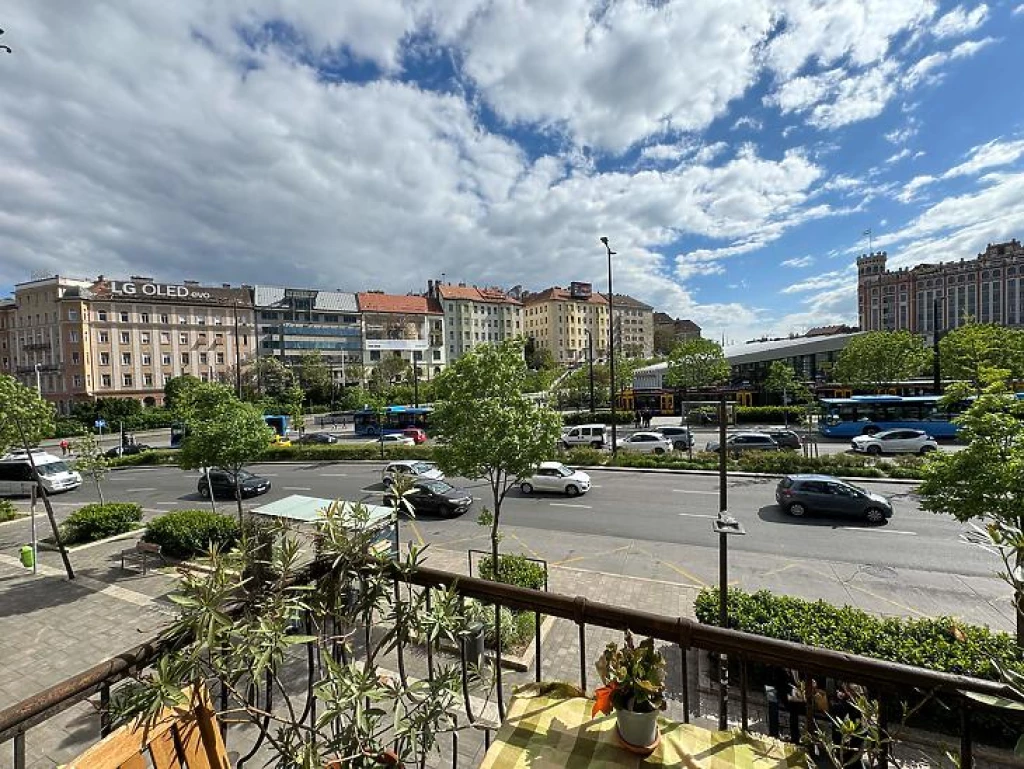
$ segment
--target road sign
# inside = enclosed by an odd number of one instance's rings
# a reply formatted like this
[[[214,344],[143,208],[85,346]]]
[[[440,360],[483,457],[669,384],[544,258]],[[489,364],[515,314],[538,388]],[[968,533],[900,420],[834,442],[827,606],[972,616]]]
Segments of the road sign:
[[[106,421],[101,419],[97,419],[94,423],[94,427],[101,429],[107,426],[107,422]]]

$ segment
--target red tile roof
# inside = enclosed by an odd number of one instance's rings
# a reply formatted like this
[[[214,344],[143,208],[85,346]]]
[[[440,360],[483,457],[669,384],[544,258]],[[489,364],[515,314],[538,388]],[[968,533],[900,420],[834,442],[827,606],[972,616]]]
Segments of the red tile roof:
[[[403,314],[442,314],[442,308],[434,301],[430,300],[426,297],[415,295],[395,295],[372,292],[356,294],[360,312],[369,312]]]
[[[503,304],[519,304],[521,303],[498,288],[489,287],[479,288],[475,286],[468,286],[452,284],[439,284],[438,288],[441,299],[467,300]]]
[[[596,304],[607,305],[607,297],[597,292],[592,293],[590,297],[586,300],[572,297],[569,290],[558,287],[552,287],[537,293],[532,293],[523,300],[523,304],[533,304],[549,300],[582,302],[584,301]]]

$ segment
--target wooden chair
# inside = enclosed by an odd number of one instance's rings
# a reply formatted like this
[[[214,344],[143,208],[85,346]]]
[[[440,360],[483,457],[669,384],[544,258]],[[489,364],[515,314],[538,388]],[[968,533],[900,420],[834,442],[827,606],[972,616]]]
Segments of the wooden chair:
[[[155,723],[132,723],[118,729],[66,765],[66,769],[175,769],[231,769],[214,710],[211,706],[208,693],[203,689],[193,690],[188,707],[165,709]]]
[[[160,545],[139,540],[134,547],[122,550],[120,554],[121,562],[121,570],[125,569],[126,560],[141,561],[142,573],[144,576],[147,572],[147,562],[150,557],[159,558],[162,564],[166,565],[166,560],[162,553],[162,548]]]

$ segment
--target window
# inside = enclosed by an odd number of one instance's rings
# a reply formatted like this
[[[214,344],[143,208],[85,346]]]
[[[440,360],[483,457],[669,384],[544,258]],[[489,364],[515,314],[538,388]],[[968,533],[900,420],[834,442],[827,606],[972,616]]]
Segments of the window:
[[[111,375],[107,374],[103,374],[101,377],[101,386],[105,388],[109,388],[112,386],[112,382]]]
[[[99,362],[101,366],[110,366],[110,356],[109,352],[99,352]]]
[[[179,334],[179,343],[186,345],[188,344],[188,335],[185,331]]]
[[[433,360],[437,361],[441,359],[441,350],[437,349],[436,348],[433,352]]]
[[[97,321],[104,322],[108,321],[108,315],[107,311],[100,310],[102,311],[97,311],[96,316]]]
[[[120,332],[120,344],[130,344],[130,332]]]
[[[126,353],[121,353],[121,364],[127,366],[131,365],[131,353],[124,352]]]
[[[76,343],[79,341],[79,335],[78,331],[73,330],[69,332],[68,338],[69,342]]]
[[[140,322],[144,324],[148,324],[150,321],[150,317],[148,313],[140,313]]]
[[[120,315],[120,322],[125,323],[129,322],[130,318],[129,313],[127,312],[121,312]]]
[[[184,367],[189,365],[189,353],[181,353],[180,356],[181,363]]]
[[[167,366],[171,366],[171,355],[167,353],[163,353],[161,357],[161,361],[162,365]]]
[[[141,344],[146,345],[150,344],[150,335],[148,332],[140,333],[140,340]]]
[[[79,315],[78,311],[73,309],[68,309],[68,320],[72,321],[76,321],[79,319]]]
[[[179,316],[179,323],[182,325],[186,325],[188,324],[188,320],[187,316]]]
[[[153,381],[153,375],[149,373],[143,374],[143,382],[146,387],[152,387],[154,382]]]
[[[122,383],[124,387],[133,387],[133,379],[131,374],[126,373],[122,375]]]
[[[74,351],[71,355],[72,364],[80,364],[80,352]]]
[[[373,361],[379,361],[380,359],[380,351],[375,350],[370,352],[370,360]]]
[[[196,319],[196,324],[199,325],[206,325],[206,320],[205,316],[197,316]]]
[[[151,365],[151,357],[150,353],[142,353],[141,357],[141,361],[142,365],[146,366]]]
[[[219,351],[216,355],[216,363],[221,365],[225,363],[225,354]]]
[[[208,361],[208,354],[202,351],[199,355],[199,363],[202,365],[206,365]]]
[[[101,344],[109,344],[109,333],[106,331],[100,331],[98,337],[98,342]]]
[[[167,332],[160,332],[160,344],[170,344],[170,334]]]
[[[81,375],[73,375],[72,380],[73,386],[77,388],[82,387],[82,379]]]
[[[212,320],[214,325],[223,325],[223,320],[220,316],[216,316],[212,318]]]
[[[166,325],[168,325],[170,321],[169,320],[169,315],[167,314],[161,314],[160,319],[161,324]]]

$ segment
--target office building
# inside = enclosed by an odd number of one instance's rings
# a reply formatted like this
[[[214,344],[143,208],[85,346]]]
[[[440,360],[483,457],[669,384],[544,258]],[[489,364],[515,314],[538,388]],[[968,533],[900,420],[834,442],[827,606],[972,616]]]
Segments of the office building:
[[[436,300],[443,310],[448,362],[453,362],[478,344],[500,342],[523,334],[523,307],[521,302],[498,288],[481,288],[464,284],[451,284],[428,281],[428,297]]]

